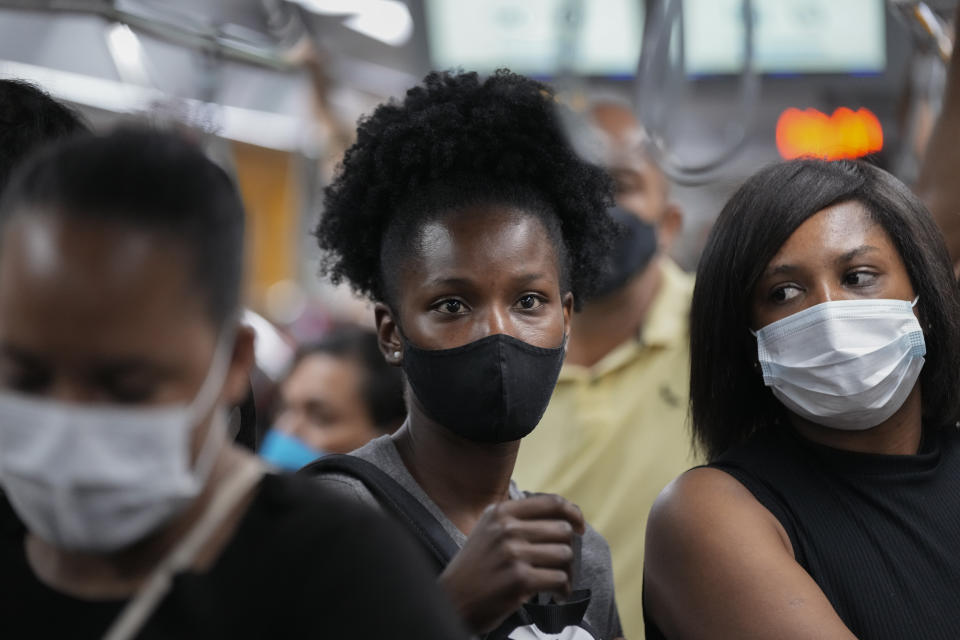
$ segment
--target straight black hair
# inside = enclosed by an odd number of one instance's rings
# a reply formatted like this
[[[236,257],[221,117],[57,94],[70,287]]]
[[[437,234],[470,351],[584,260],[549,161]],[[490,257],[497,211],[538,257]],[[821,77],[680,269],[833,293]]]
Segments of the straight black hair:
[[[802,159],[772,165],[749,178],[725,205],[711,233],[699,265],[691,310],[691,408],[694,439],[711,460],[755,433],[774,428],[785,416],[786,410],[772,395],[754,366],[757,355],[756,339],[749,333],[752,295],[760,276],[779,249],[803,222],[826,207],[845,202],[859,202],[888,234],[902,258],[915,293],[920,297],[917,309],[927,348],[926,362],[920,376],[925,426],[940,428],[955,425],[960,415],[960,292],[942,234],[925,206],[905,185],[885,171],[863,162]]]

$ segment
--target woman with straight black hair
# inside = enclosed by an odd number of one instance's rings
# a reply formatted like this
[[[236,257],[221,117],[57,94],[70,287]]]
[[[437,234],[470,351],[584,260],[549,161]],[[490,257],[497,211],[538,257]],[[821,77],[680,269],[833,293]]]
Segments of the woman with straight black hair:
[[[691,317],[691,400],[694,437],[711,462],[684,474],[665,489],[652,510],[647,533],[644,604],[649,638],[960,638],[960,557],[956,545],[960,511],[960,296],[942,236],[922,203],[894,177],[864,162],[804,159],[771,166],[749,179],[727,203],[714,228],[699,267]]]

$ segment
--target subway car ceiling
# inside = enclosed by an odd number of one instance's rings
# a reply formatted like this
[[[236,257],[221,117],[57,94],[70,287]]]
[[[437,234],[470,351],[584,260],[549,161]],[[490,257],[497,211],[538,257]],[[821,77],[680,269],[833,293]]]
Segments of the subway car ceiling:
[[[0,75],[30,77],[60,97],[90,109],[110,113],[140,112],[162,105],[183,117],[209,125],[226,138],[313,155],[326,134],[316,131],[313,99],[319,91],[329,107],[350,122],[384,97],[399,94],[431,68],[458,66],[488,71],[503,65],[554,82],[564,92],[609,92],[637,102],[651,129],[670,143],[676,156],[715,156],[739,136],[746,151],[728,165],[727,177],[737,176],[778,155],[775,138],[777,120],[786,109],[814,109],[830,117],[837,108],[870,109],[890,138],[898,128],[917,39],[893,2],[878,0],[753,0],[753,82],[743,72],[745,28],[742,0],[590,0],[541,0],[521,3],[508,0],[171,0],[0,0]],[[638,84],[636,72],[642,47],[654,65]],[[934,11],[947,12],[954,2],[927,3]],[[660,59],[650,53],[669,40]]]

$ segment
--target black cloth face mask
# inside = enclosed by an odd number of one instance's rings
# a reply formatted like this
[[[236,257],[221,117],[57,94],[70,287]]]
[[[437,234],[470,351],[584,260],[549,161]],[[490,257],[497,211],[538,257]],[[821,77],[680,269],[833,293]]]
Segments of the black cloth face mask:
[[[404,352],[402,366],[411,387],[425,412],[429,417],[463,438],[476,442],[495,443],[518,440],[529,434],[537,425],[546,409],[557,381],[565,353],[565,344],[555,348],[540,348],[504,334],[494,334],[456,348],[439,350],[419,349],[403,337]]]
[[[637,216],[619,207],[608,208],[608,214],[623,231],[614,241],[614,246],[604,273],[597,284],[592,298],[601,298],[614,292],[623,287],[635,275],[642,271],[650,262],[657,250],[657,235],[655,226],[641,219]]]

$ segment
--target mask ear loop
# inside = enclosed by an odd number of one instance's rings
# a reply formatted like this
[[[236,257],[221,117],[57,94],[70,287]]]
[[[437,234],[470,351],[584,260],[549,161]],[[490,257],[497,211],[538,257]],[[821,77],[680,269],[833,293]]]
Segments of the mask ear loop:
[[[198,428],[197,420],[212,406],[216,404],[217,397],[224,385],[231,358],[235,332],[225,329],[218,340],[208,374],[190,406],[189,415],[191,433]],[[201,484],[207,479],[219,453],[227,439],[229,424],[225,410],[220,407],[214,407],[212,418],[200,450],[194,462],[191,475],[194,483]]]
[[[928,323],[925,329],[921,324],[921,330],[924,336],[927,337],[927,329],[932,329],[932,323]],[[911,304],[911,309],[914,309],[918,303],[919,295],[916,295]],[[960,421],[957,422],[958,428],[960,428]]]
[[[232,354],[235,332],[231,330],[224,330],[218,340],[208,372],[199,390],[190,405],[191,419],[196,420],[208,411],[216,402],[219,393],[224,385]]]
[[[762,366],[760,363],[758,356],[753,363],[753,368],[755,372],[762,375]],[[748,328],[749,333],[754,337],[759,349],[759,330],[755,330],[751,328]]]

